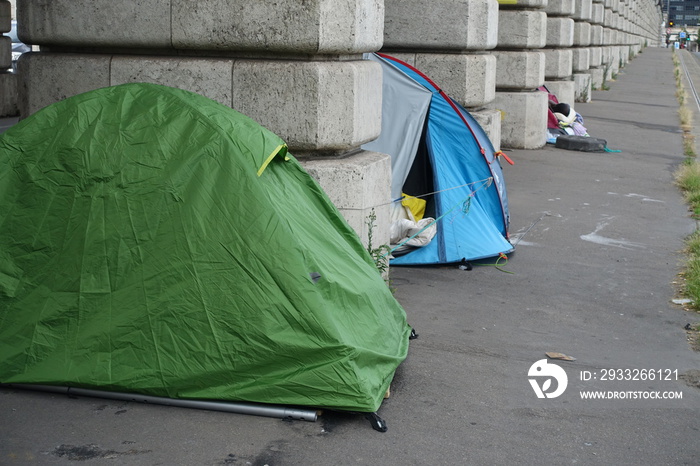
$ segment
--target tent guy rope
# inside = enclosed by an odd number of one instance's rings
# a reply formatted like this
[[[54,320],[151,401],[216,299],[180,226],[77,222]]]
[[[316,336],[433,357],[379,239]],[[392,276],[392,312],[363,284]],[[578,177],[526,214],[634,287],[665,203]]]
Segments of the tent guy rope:
[[[455,204],[446,212],[424,227],[419,231],[391,249],[380,258],[386,257],[407,243],[412,239],[416,237],[445,217],[450,214],[459,207],[463,215],[468,214],[472,199],[479,190],[489,187],[493,179],[491,176],[489,178],[460,186],[418,196],[409,196],[412,197],[424,197],[433,194],[459,188],[465,186],[472,186],[478,183],[482,183],[482,185],[476,189],[472,190],[469,196],[463,200]],[[404,197],[393,202],[401,201]]]

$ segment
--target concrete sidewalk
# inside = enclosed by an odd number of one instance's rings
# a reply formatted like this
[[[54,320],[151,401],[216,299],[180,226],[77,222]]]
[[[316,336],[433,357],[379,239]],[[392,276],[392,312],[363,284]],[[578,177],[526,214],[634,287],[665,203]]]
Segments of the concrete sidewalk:
[[[683,240],[695,227],[673,181],[673,171],[684,160],[670,49],[648,49],[629,64],[607,91],[594,92],[592,103],[575,105],[591,135],[608,140],[608,146],[621,153],[586,153],[547,148],[537,151],[508,151],[516,166],[505,166],[511,208],[513,240],[517,248],[503,273],[492,267],[481,267],[462,274],[454,270],[392,270],[399,297],[422,337],[412,345],[411,359],[404,370],[407,375],[406,391],[410,394],[417,370],[409,369],[416,359],[424,360],[422,376],[437,386],[450,387],[461,395],[440,398],[430,412],[461,414],[435,417],[451,420],[447,431],[464,431],[463,450],[469,464],[519,463],[528,464],[695,464],[700,448],[694,440],[700,407],[700,394],[697,383],[700,355],[689,348],[683,326],[700,318],[671,304],[676,276],[681,267]],[[566,394],[551,400],[533,400],[533,391],[524,379],[531,364],[543,357],[545,351],[562,352],[578,360],[560,363],[570,378]],[[665,391],[682,390],[683,400],[656,402],[626,400],[582,401],[580,390],[642,391],[651,389]],[[676,370],[695,381],[692,387],[683,381],[602,381],[605,368],[624,369],[658,368]],[[582,381],[581,371],[591,372],[599,380]],[[416,417],[429,418],[428,410]]]
[[[325,413],[316,424],[239,415],[0,389],[0,464],[70,464],[79,459],[93,460],[86,464],[183,465],[322,465],[555,464],[618,465],[697,464],[700,450],[697,439],[700,414],[700,354],[690,349],[683,326],[700,321],[699,316],[671,303],[682,262],[683,239],[696,228],[673,181],[673,171],[684,160],[670,49],[648,49],[630,62],[607,91],[595,91],[592,103],[575,105],[591,135],[605,139],[618,153],[586,153],[554,149],[506,151],[516,164],[504,167],[511,209],[514,253],[505,265],[476,264],[470,272],[451,267],[392,268],[392,286],[420,337],[411,343],[409,356],[396,375],[390,397],[379,412],[390,428],[385,434],[375,432],[361,416]],[[572,362],[549,360],[562,368],[568,379],[567,391],[555,399],[538,399],[529,378],[543,386],[544,379],[527,375],[531,367],[551,350],[577,358]],[[591,390],[618,397],[610,400],[584,400],[580,394]],[[650,399],[658,394],[682,399]]]

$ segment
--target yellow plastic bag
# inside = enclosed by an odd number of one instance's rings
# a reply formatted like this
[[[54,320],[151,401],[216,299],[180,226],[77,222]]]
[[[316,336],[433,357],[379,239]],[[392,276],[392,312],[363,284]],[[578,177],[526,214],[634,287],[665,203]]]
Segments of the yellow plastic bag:
[[[423,218],[425,214],[426,202],[425,200],[403,194],[402,203],[403,206],[409,209],[416,222]]]

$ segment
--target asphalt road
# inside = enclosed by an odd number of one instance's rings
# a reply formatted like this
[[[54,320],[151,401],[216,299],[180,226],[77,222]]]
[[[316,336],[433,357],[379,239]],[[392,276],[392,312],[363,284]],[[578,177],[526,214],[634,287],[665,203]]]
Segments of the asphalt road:
[[[392,286],[420,337],[412,342],[408,358],[398,371],[389,397],[379,412],[390,427],[386,433],[375,432],[362,416],[326,412],[317,422],[295,421],[32,392],[0,388],[0,464],[88,464],[179,465],[428,465],[479,464],[689,465],[700,463],[700,353],[692,350],[683,326],[700,321],[700,316],[673,304],[685,237],[697,228],[673,182],[673,172],[684,159],[670,49],[647,49],[625,67],[607,91],[594,91],[592,103],[575,105],[591,135],[605,139],[614,153],[585,153],[552,148],[506,151],[516,164],[504,167],[510,202],[515,253],[502,265],[475,264],[470,272],[453,267],[392,268]],[[544,393],[551,393],[543,378],[527,372],[550,351],[574,357],[575,361],[548,361],[560,367],[568,380],[565,392],[555,398],[538,399],[531,378]],[[598,391],[618,399],[582,399],[581,392]],[[675,396],[671,399],[651,399],[657,396]]]

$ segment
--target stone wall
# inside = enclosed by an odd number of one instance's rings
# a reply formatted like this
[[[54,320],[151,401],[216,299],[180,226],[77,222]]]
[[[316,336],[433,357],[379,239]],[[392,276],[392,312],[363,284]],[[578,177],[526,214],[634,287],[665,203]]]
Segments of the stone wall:
[[[363,53],[382,50],[420,68],[454,98],[469,109],[490,136],[495,147],[538,148],[545,144],[547,95],[535,89],[545,83],[564,101],[589,101],[592,89],[600,89],[645,45],[660,45],[661,11],[655,0],[328,0],[279,0],[275,2],[240,0],[141,0],[137,2],[107,0],[23,0],[17,10],[21,36],[42,51],[22,56],[18,76],[0,71],[0,110],[6,108],[11,94],[22,118],[55,101],[96,88],[136,81],[154,82],[197,92],[246,114],[285,139],[293,153],[317,179],[363,240],[367,238],[367,217],[374,208],[377,216],[375,238],[388,239],[390,160],[386,155],[361,150],[361,145],[377,137],[381,129],[381,70],[378,64],[361,59]],[[0,0],[0,32],[7,32],[11,2]],[[7,39],[0,35],[0,69],[7,66]]]
[[[495,99],[496,59],[490,51],[497,46],[498,34],[498,4],[493,0],[432,0],[428,9],[424,0],[384,0],[386,11],[383,52],[405,61],[425,73],[456,101],[468,108],[487,133],[497,149],[500,145],[501,136],[500,113],[486,107]]]
[[[572,17],[575,11],[575,5],[574,0],[560,0],[556,2],[548,2],[545,11],[547,15],[547,38],[544,51],[545,55],[545,84],[548,90],[556,95],[560,102],[564,102],[574,106],[575,100],[575,90],[573,78],[573,70],[575,22]]]
[[[327,193],[362,238],[367,238],[365,218],[376,208],[378,237],[387,237],[389,186],[390,159],[384,154],[362,152],[359,146],[378,137],[381,128],[381,69],[378,64],[362,59],[362,53],[379,50],[383,44],[384,8],[383,0],[326,0],[259,2],[244,0],[145,0],[138,2],[117,2],[110,0],[24,0],[19,9],[20,23],[30,43],[40,45],[42,52],[22,57],[19,70],[22,75],[20,108],[24,116],[60,99],[97,88],[131,82],[153,82],[197,92],[251,117],[286,140],[291,151],[321,183]]]
[[[545,83],[546,57],[543,49],[547,44],[547,15],[544,9],[548,4],[547,0],[526,0],[516,2],[502,1],[499,13],[499,30],[498,43],[495,54],[497,61],[496,97],[491,106],[502,114],[502,137],[501,142],[505,147],[531,149],[542,147],[546,142],[547,94],[536,90]]]
[[[574,41],[572,50],[573,54],[572,66],[573,70],[575,102],[590,102],[592,94],[592,82],[591,75],[587,72],[591,67],[591,58],[593,54],[591,47],[591,25],[590,21],[592,13],[592,0],[575,0],[574,5],[574,13],[571,18],[574,19]]]

